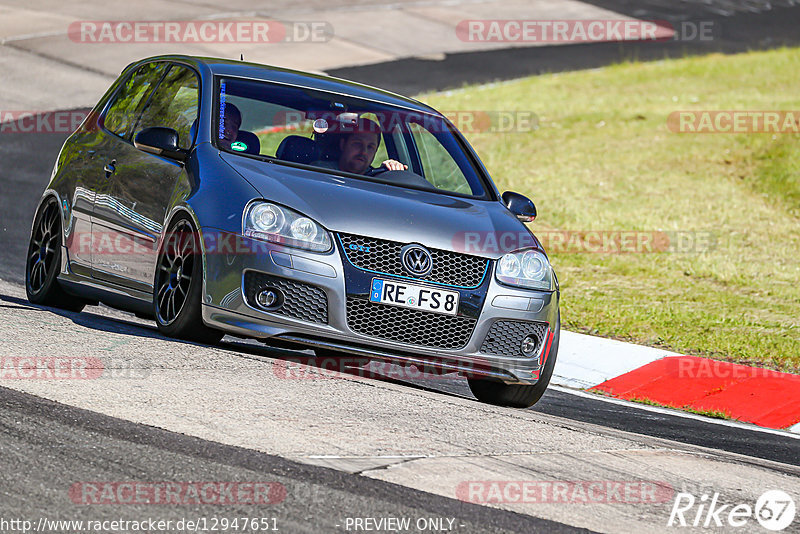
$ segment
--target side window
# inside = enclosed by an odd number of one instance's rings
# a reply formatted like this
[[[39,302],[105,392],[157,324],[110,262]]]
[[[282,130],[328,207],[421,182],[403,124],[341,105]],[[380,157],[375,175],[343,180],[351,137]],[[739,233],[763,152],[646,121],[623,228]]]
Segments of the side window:
[[[468,181],[459,167],[447,150],[432,133],[417,123],[409,123],[409,129],[412,134],[423,167],[424,177],[436,187],[448,191],[467,194],[471,194],[471,188]]]
[[[123,138],[128,138],[142,108],[147,101],[147,97],[164,72],[166,64],[162,63],[149,63],[138,68],[128,79],[116,94],[112,103],[104,119],[104,128]]]
[[[190,134],[192,125],[198,115],[198,109],[199,83],[196,75],[191,69],[177,65],[173,65],[155,91],[149,103],[143,112],[140,120],[135,129],[136,133],[146,128],[157,126],[173,128],[178,132],[180,147],[186,149],[190,147],[193,141]]]

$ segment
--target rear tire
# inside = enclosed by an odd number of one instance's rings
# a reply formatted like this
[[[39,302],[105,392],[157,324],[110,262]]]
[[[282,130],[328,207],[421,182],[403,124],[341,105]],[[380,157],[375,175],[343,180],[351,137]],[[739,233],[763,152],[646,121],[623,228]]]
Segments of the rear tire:
[[[211,344],[219,342],[224,335],[223,332],[209,328],[202,322],[202,289],[203,271],[202,252],[197,231],[188,216],[180,215],[172,222],[165,236],[163,245],[158,259],[154,287],[154,313],[159,331],[168,336],[185,340]]]
[[[60,208],[55,199],[49,198],[40,208],[35,218],[26,259],[25,284],[27,298],[31,303],[55,307],[74,312],[80,312],[86,304],[84,300],[67,294],[61,287],[57,279],[61,266],[62,241],[63,237]]]
[[[544,368],[537,383],[533,385],[515,384],[509,384],[482,378],[468,378],[469,387],[473,394],[479,401],[495,405],[519,408],[527,408],[532,406],[542,398],[549,384],[554,368],[557,357],[560,333],[560,310],[552,342]]]

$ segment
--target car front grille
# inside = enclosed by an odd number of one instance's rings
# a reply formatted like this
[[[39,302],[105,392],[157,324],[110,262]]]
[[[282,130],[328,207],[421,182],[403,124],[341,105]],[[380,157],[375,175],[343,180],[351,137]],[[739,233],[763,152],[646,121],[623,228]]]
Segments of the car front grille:
[[[548,323],[500,320],[494,323],[490,329],[481,347],[480,352],[488,354],[515,357],[525,357],[521,350],[522,342],[527,335],[534,336],[537,341],[534,354],[538,356],[548,330]]]
[[[408,344],[444,349],[461,349],[468,343],[477,321],[473,318],[447,315],[416,310],[371,302],[363,299],[347,297],[347,324],[352,331],[372,337]]]
[[[415,277],[403,269],[401,258],[401,251],[405,244],[398,242],[348,234],[338,234],[347,259],[355,267],[381,274],[408,277],[423,281],[448,285],[463,288],[475,288],[480,286],[488,269],[489,260],[475,256],[437,249],[430,249],[433,266],[431,272],[423,277]]]
[[[261,291],[267,288],[275,288],[280,290],[284,297],[283,304],[275,309],[265,310],[277,314],[305,321],[322,324],[328,324],[328,302],[326,293],[320,288],[308,284],[271,276],[253,271],[246,271],[244,278],[244,293],[246,301],[251,307],[261,310],[256,300],[256,295]]]

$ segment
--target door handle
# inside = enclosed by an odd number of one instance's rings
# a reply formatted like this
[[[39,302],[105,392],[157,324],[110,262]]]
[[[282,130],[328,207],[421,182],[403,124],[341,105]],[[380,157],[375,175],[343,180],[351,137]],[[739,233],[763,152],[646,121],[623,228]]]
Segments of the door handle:
[[[104,166],[104,170],[106,174],[106,178],[108,178],[113,174],[115,173],[116,169],[116,160],[112,160],[112,161]]]

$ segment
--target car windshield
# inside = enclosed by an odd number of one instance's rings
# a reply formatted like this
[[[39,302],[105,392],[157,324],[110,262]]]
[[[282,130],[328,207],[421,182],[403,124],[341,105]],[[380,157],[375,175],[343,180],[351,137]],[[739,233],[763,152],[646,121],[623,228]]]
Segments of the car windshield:
[[[313,89],[235,78],[221,78],[218,85],[216,145],[222,150],[236,154],[264,157],[275,161],[309,166],[400,186],[484,198],[488,190],[470,156],[466,153],[461,140],[446,120],[437,115]]]

